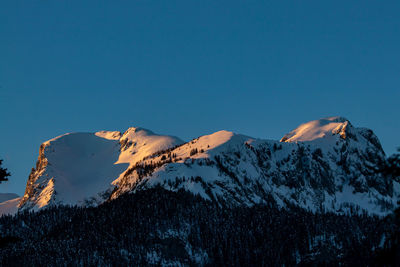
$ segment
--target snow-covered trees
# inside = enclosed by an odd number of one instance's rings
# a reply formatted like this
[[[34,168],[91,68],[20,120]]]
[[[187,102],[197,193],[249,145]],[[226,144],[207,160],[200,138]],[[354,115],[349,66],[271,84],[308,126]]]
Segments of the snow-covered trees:
[[[36,212],[22,211],[13,217],[9,216],[0,217],[0,266],[19,266],[98,265],[102,266],[115,265],[119,266],[132,265],[146,266],[151,265],[194,266],[253,266],[336,265],[366,266],[373,256],[373,249],[379,246],[385,231],[392,226],[377,217],[354,214],[350,215],[327,213],[314,213],[298,207],[289,205],[287,209],[281,209],[272,201],[267,205],[256,205],[252,207],[232,206],[227,203],[206,201],[202,197],[180,190],[174,192],[158,187],[129,194],[125,194],[114,200],[91,208],[56,206]]]

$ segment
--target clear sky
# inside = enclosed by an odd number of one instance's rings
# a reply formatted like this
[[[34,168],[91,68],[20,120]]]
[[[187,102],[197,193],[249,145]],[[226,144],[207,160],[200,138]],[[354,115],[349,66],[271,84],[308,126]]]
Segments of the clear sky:
[[[130,126],[140,126],[160,133],[176,135],[186,140],[224,129],[266,139],[278,139],[301,123],[328,116],[342,115],[356,125],[373,129],[380,139],[387,154],[393,153],[400,144],[400,1],[141,1],[23,1],[3,0],[0,4],[0,156],[13,175],[9,182],[0,185],[0,192],[13,192],[23,194],[28,174],[36,162],[40,143],[67,132],[109,130],[125,130]]]

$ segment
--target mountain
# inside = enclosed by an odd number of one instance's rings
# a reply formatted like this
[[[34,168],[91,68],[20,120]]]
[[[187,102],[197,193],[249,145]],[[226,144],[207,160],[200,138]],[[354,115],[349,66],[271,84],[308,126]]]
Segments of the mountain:
[[[13,214],[17,211],[18,207],[18,205],[21,199],[17,194],[13,193],[0,193],[0,216],[7,214]]]
[[[48,205],[61,204],[79,205],[104,201],[104,196],[110,188],[111,183],[130,166],[146,156],[161,150],[183,143],[179,138],[168,136],[157,135],[146,129],[132,127],[122,134],[118,132],[104,131],[93,133],[71,133],[60,136],[43,143],[40,147],[38,160],[28,179],[25,193],[20,202],[20,207],[38,209]]]
[[[17,194],[13,193],[0,193],[0,202],[2,202],[17,198],[20,197]]]
[[[25,194],[19,204],[20,209],[35,209],[60,204],[96,205],[108,200],[115,199],[127,192],[135,192],[158,186],[174,191],[181,189],[197,194],[207,200],[211,200],[221,204],[252,206],[256,204],[274,203],[280,207],[296,206],[312,211],[331,211],[338,214],[354,212],[384,215],[391,211],[399,198],[400,184],[378,172],[385,159],[385,154],[378,139],[372,131],[368,129],[355,127],[344,117],[330,117],[303,124],[287,134],[279,141],[258,139],[227,131],[221,131],[194,139],[186,143],[176,137],[158,135],[141,128],[129,128],[125,133],[104,131],[95,133],[74,133],[61,136],[43,143],[40,148],[38,162],[28,178]]]

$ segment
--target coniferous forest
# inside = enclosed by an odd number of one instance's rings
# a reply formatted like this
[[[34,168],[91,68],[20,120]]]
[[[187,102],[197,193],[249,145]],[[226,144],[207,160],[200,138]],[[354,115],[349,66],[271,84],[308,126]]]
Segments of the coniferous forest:
[[[14,216],[4,216],[0,218],[0,262],[1,266],[58,266],[62,265],[103,266],[146,266],[150,265],[191,266],[205,265],[210,266],[307,266],[312,265],[333,266],[337,265],[352,266],[380,265],[384,262],[389,266],[394,263],[396,252],[390,242],[398,232],[395,217],[380,218],[366,215],[339,215],[331,213],[314,213],[292,206],[280,210],[273,201],[268,205],[248,207],[229,206],[208,201],[185,191],[173,192],[157,187],[155,188],[124,195],[115,200],[107,202],[97,207],[73,207],[63,206],[46,208],[37,212],[21,212]]]

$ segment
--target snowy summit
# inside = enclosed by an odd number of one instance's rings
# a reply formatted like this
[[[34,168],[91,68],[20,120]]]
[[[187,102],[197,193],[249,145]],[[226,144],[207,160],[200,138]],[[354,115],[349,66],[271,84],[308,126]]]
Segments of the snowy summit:
[[[298,127],[289,133],[284,136],[281,140],[281,142],[297,142],[312,141],[316,139],[323,138],[328,138],[338,133],[342,138],[345,138],[345,134],[346,128],[349,124],[348,120],[342,117],[329,117],[318,120],[311,121],[307,123],[302,124]]]
[[[330,117],[303,124],[287,134],[279,141],[263,140],[225,131],[221,131],[194,139],[186,143],[177,137],[157,134],[145,129],[132,127],[123,133],[116,131],[102,131],[94,133],[74,133],[66,134],[43,143],[40,148],[38,161],[28,180],[25,193],[19,202],[19,209],[38,209],[49,206],[62,204],[79,205],[97,205],[105,201],[118,198],[121,194],[158,186],[174,191],[181,189],[197,194],[208,200],[228,202],[233,205],[251,205],[273,201],[283,208],[289,203],[315,212],[322,211],[330,211],[344,213],[355,210],[360,212],[365,211],[372,214],[384,215],[392,210],[399,197],[399,184],[376,172],[380,164],[386,158],[378,139],[371,130],[355,127],[344,117]]]

